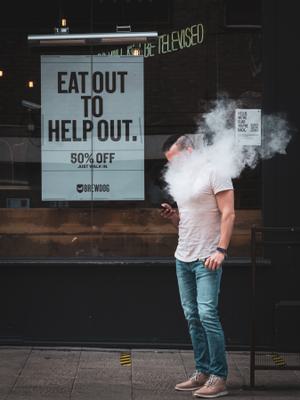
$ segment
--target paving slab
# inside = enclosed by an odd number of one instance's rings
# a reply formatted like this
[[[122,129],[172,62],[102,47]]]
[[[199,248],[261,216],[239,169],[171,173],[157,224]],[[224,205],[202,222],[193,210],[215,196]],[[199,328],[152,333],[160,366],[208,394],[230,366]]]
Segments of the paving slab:
[[[14,348],[6,348],[4,347],[0,349],[0,399],[6,397],[9,393],[16,382],[31,352],[31,348],[20,348],[22,349]]]
[[[179,352],[165,352],[157,351],[133,352],[132,357],[132,377],[133,393],[137,390],[151,390],[157,392],[166,392],[173,391],[176,383],[186,379],[186,374]]]
[[[125,384],[127,385],[117,384],[108,384],[108,382],[102,383],[98,383],[92,382],[94,383],[88,383],[85,385],[82,384],[77,386],[71,394],[70,398],[73,400],[91,400],[95,399],[100,400],[131,400],[132,396],[131,385]]]
[[[48,394],[36,392],[31,392],[33,393],[11,393],[6,397],[2,400],[68,400],[70,399],[69,394],[62,396],[63,395],[52,394]]]
[[[131,366],[122,366],[120,363],[120,356],[125,350],[120,351],[103,352],[95,351],[82,352],[78,370],[70,397],[75,400],[105,399],[106,400],[114,399],[131,400],[131,377],[132,375]]]
[[[27,399],[49,399],[55,398],[58,400],[68,398],[72,388],[75,375],[77,371],[78,363],[80,356],[80,352],[76,351],[67,351],[63,352],[50,349],[44,350],[32,349],[25,363],[9,393],[7,400],[28,398]]]
[[[189,392],[178,392],[173,389],[174,390],[166,391],[152,390],[140,389],[136,389],[133,391],[133,395],[132,399],[135,400],[188,400],[192,400],[192,394]]]
[[[300,370],[295,370],[294,373],[296,378],[299,383],[300,383]]]
[[[82,351],[81,354],[80,365],[80,369],[103,369],[103,370],[111,368],[120,368],[120,355],[123,353],[130,353],[130,350],[124,350],[108,351],[102,352],[104,351]]]

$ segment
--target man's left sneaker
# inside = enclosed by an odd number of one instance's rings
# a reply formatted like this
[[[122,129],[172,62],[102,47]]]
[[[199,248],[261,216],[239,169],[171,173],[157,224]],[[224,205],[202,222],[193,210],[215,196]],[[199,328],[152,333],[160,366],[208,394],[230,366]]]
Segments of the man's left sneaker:
[[[227,395],[228,393],[226,386],[226,380],[222,378],[215,375],[210,375],[209,379],[206,381],[202,387],[194,392],[193,391],[193,396],[203,398],[215,398]]]

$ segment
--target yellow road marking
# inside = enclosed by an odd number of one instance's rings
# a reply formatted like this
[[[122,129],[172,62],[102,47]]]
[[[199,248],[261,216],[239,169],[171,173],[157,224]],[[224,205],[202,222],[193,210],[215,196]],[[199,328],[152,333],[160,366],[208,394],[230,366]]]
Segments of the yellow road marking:
[[[130,366],[131,364],[131,354],[125,353],[124,353],[120,355],[120,364],[123,366],[127,365]]]
[[[286,362],[285,362],[284,358],[277,353],[272,353],[272,359],[274,362],[276,366],[282,366],[282,367],[286,366]]]

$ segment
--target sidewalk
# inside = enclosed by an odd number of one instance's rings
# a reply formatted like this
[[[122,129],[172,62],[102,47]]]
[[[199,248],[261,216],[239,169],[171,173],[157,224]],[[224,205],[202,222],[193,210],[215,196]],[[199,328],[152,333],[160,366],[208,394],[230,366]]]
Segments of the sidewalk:
[[[164,350],[142,350],[79,348],[66,348],[18,347],[6,346],[0,348],[0,400],[63,400],[67,399],[78,400],[170,400],[192,399],[191,393],[174,392],[174,385],[190,374],[194,368],[192,351]],[[249,352],[228,352],[228,359],[230,372],[228,382],[230,393],[226,398],[242,399],[287,400],[300,398],[300,371],[256,371],[256,390],[249,390]],[[122,366],[123,361],[120,357],[122,353],[128,353],[132,356],[128,363]]]

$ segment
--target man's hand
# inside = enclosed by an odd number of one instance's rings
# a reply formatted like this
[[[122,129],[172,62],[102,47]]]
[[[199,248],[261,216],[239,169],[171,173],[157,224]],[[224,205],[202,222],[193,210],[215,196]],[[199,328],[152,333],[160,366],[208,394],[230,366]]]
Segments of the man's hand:
[[[211,270],[215,270],[219,268],[224,260],[225,256],[220,252],[217,251],[211,256],[207,258],[204,265],[205,265],[205,267]]]
[[[161,206],[161,210],[160,215],[165,218],[169,219],[177,212],[167,203],[162,203]]]
[[[161,205],[161,209],[160,214],[163,218],[170,219],[174,226],[177,227],[178,227],[179,219],[178,213],[176,209],[174,209],[167,203],[162,203]]]

